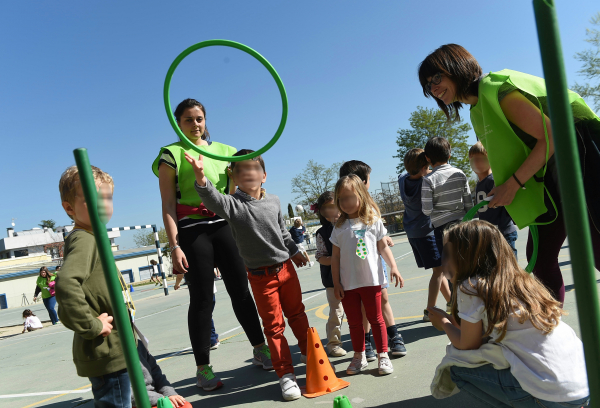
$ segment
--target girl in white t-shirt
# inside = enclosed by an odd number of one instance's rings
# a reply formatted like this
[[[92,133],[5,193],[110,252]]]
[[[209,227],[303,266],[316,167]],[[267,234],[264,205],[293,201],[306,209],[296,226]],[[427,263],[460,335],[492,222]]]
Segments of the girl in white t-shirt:
[[[365,305],[366,317],[371,325],[378,353],[378,369],[380,375],[393,373],[393,367],[388,356],[387,333],[381,310],[381,287],[387,283],[379,252],[390,267],[391,280],[395,280],[397,286],[403,287],[403,280],[398,270],[391,251],[384,239],[387,232],[380,218],[380,211],[368,192],[364,184],[358,176],[351,174],[338,179],[335,190],[335,202],[341,214],[329,239],[333,244],[331,262],[335,298],[341,300],[348,319],[350,334],[355,355],[346,371],[349,375],[356,374],[368,367],[365,352],[365,334],[362,322],[361,304]]]
[[[23,319],[25,319],[24,326],[22,333],[24,333],[27,331],[33,331],[44,328],[40,320],[30,309],[26,309],[23,313]]]
[[[470,221],[453,226],[445,233],[442,263],[456,289],[452,301],[452,317],[437,308],[428,308],[431,321],[437,327],[442,327],[451,341],[446,356],[438,367],[431,388],[434,398],[444,398],[462,390],[479,400],[494,406],[544,407],[586,406],[590,400],[582,343],[572,329],[561,320],[561,306],[535,276],[527,273],[519,266],[511,248],[497,228],[486,221]]]

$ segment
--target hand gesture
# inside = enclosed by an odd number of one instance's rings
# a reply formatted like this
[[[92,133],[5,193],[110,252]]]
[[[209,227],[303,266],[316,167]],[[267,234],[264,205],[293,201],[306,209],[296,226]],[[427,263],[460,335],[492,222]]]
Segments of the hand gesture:
[[[511,178],[506,182],[493,188],[487,195],[488,197],[493,196],[492,200],[488,203],[488,208],[495,208],[501,206],[506,206],[512,203],[516,194],[519,189],[519,185],[515,182],[513,178]]]
[[[306,259],[303,254],[299,251],[295,254],[295,255],[291,257],[292,260],[297,267],[301,267],[306,265]]]
[[[336,298],[337,299],[341,301],[344,297],[344,291],[341,285],[337,284],[339,285],[334,285],[334,294]]]
[[[186,152],[185,155],[186,160],[192,165],[196,178],[196,182],[202,187],[206,186],[206,179],[204,171],[203,156],[199,155],[198,159],[193,158],[190,154]]]
[[[178,395],[174,395],[168,397],[174,408],[182,407],[186,402],[186,401],[182,396]]]
[[[402,277],[397,268],[393,268],[390,272],[390,283],[393,283],[395,279],[395,287],[398,287],[398,284],[402,289],[404,286],[404,281]]]
[[[395,245],[391,237],[387,236],[385,236],[384,239],[388,247],[393,247]]]
[[[173,264],[176,270],[183,273],[187,273],[188,272],[187,268],[189,267],[186,257],[182,249],[181,248],[177,248],[171,253],[172,261],[173,259]]]
[[[112,323],[113,319],[113,317],[108,315],[107,313],[103,313],[97,317],[102,323],[103,327],[101,333],[100,331],[100,335],[103,337],[107,337],[111,332],[113,327]]]
[[[428,307],[427,309],[429,313],[429,318],[433,326],[438,330],[443,331],[442,325],[447,322],[451,323],[450,316],[442,310],[436,307]]]

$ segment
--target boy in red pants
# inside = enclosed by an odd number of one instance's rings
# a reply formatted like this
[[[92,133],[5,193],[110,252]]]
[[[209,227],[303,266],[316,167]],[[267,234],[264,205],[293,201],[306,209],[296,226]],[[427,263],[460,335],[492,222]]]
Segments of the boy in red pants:
[[[205,177],[202,156],[196,159],[186,153],[186,159],[193,166],[196,177],[196,189],[207,209],[222,217],[230,224],[234,238],[245,264],[259,314],[262,319],[274,369],[279,377],[283,397],[287,402],[300,398],[301,394],[295,378],[289,346],[283,333],[285,328],[284,314],[298,342],[302,356],[301,361],[305,362],[308,323],[301,297],[302,293],[297,274],[291,260],[299,267],[306,265],[306,259],[299,251],[286,228],[281,212],[280,202],[277,196],[266,193],[262,186],[266,179],[265,165],[261,156],[248,160],[230,163],[230,176],[238,187],[234,195],[224,195],[218,192],[209,180]],[[254,151],[245,149],[237,152],[235,156],[248,154]]]

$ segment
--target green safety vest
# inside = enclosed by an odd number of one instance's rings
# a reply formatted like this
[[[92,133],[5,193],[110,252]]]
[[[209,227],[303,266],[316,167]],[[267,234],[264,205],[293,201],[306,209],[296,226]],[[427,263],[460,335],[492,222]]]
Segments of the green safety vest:
[[[181,142],[176,142],[169,145],[162,147],[157,157],[152,164],[152,169],[157,178],[159,174],[158,167],[159,162],[164,150],[169,150],[173,156],[177,165],[176,173],[178,186],[181,196],[177,203],[194,207],[198,207],[202,201],[194,187],[195,175],[192,166],[185,158],[186,152],[195,157],[200,156],[197,152],[191,149],[186,148]],[[204,169],[206,177],[210,180],[219,192],[226,194],[226,190],[228,186],[227,162],[216,160],[203,156]],[[225,156],[231,156],[237,152],[235,148],[221,143],[213,142],[207,146],[203,146],[206,150],[212,153]],[[207,217],[200,215],[190,215],[189,218],[198,219]]]
[[[486,149],[496,185],[500,185],[507,181],[518,169],[532,151],[516,134],[501,109],[498,99],[498,92],[503,84],[509,83],[517,88],[545,114],[543,107],[547,94],[544,79],[512,70],[505,69],[497,72],[491,72],[486,76],[482,78],[479,84],[478,101],[470,110],[471,121],[476,135]],[[530,225],[541,224],[547,224],[553,222],[556,218],[546,223],[536,222],[537,218],[549,211],[544,202],[544,193],[549,195],[543,182],[543,178],[546,172],[546,165],[536,173],[537,174],[525,183],[526,190],[519,189],[512,203],[505,207],[517,226],[521,229]],[[569,90],[569,98],[575,117],[583,119],[593,119],[597,117],[578,94]],[[549,140],[545,121],[543,121],[546,140]],[[550,201],[554,206],[554,202],[550,196]],[[548,151],[545,158],[548,162]]]
[[[36,284],[41,290],[42,298],[45,299],[52,297],[52,296],[49,291],[50,288],[48,286],[46,277],[38,276],[36,283]],[[50,278],[50,281],[55,281],[56,277],[56,275],[55,275]]]

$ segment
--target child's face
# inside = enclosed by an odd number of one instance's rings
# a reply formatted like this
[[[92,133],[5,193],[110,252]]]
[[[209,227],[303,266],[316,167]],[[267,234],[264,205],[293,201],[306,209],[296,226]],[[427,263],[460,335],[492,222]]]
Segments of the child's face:
[[[62,203],[63,207],[68,214],[74,218],[75,224],[91,229],[91,223],[87,207],[81,185],[78,185],[76,194],[73,205],[70,204],[66,201]],[[97,187],[98,191],[98,211],[101,221],[106,224],[112,216],[113,212],[113,194],[112,187],[108,184],[104,183]]]
[[[267,175],[258,161],[250,160],[244,160],[236,163],[231,174],[234,182],[242,191],[249,191],[261,187],[262,183],[266,182]]]
[[[338,198],[338,202],[341,209],[345,214],[351,215],[357,213],[360,207],[360,200],[352,188],[344,186],[340,189],[340,193]]]
[[[367,190],[369,190],[370,186],[370,175],[371,174],[367,175],[367,179],[365,183],[364,183],[366,187]]]
[[[194,143],[201,138],[205,131],[205,120],[204,115],[202,111],[198,106],[194,106],[185,110],[180,119],[178,123],[179,126],[184,135]]]
[[[444,237],[444,244],[442,254],[442,267],[446,278],[454,284],[455,280],[457,266],[453,244],[451,243]]]
[[[321,215],[329,221],[329,222],[334,223],[337,221],[340,215],[339,211],[333,200],[324,203],[319,210]]]
[[[490,168],[489,162],[487,156],[480,154],[474,154],[469,157],[470,164],[474,172],[478,174],[487,172]]]

